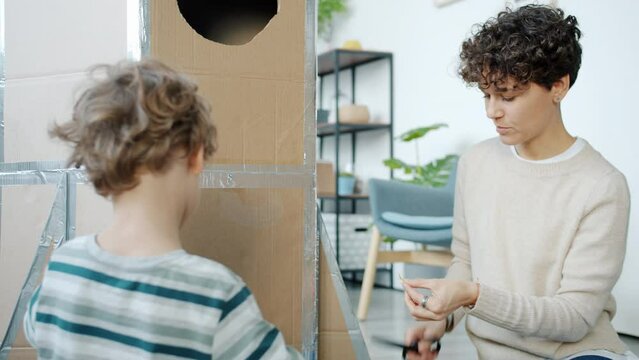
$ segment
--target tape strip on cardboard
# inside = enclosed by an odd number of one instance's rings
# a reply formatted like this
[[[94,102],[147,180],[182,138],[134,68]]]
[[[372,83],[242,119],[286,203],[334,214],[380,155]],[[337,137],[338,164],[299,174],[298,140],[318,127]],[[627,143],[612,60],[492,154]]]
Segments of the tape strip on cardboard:
[[[200,176],[200,187],[208,189],[229,188],[310,188],[314,186],[314,176],[306,168],[297,166],[267,165],[207,165]],[[64,161],[35,161],[33,162],[7,163],[0,163],[0,187],[51,184],[57,184],[61,177],[68,174],[70,183],[75,184],[85,184],[90,182],[83,169],[67,168]],[[309,203],[314,207],[314,193],[313,197]]]
[[[316,24],[316,11],[317,7],[316,0],[306,0],[304,66],[304,123],[303,127],[304,145],[304,157],[303,168],[309,179],[309,183],[305,190],[304,217],[305,226],[303,252],[302,317],[302,351],[305,359],[316,359],[318,352],[319,296],[318,292],[319,286],[319,244],[317,238],[317,216],[315,172],[316,156],[316,93],[317,59],[315,44]]]
[[[4,0],[0,0],[0,162],[4,162],[4,131],[5,127],[4,116],[4,95],[6,80],[6,75],[4,66],[5,62],[5,7]]]

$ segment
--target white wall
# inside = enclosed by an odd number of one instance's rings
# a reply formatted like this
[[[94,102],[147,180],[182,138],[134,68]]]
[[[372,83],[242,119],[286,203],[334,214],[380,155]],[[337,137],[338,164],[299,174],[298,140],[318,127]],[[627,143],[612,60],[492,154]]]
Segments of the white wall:
[[[429,134],[421,146],[423,157],[438,157],[450,152],[461,153],[471,144],[496,135],[485,115],[480,93],[466,87],[456,74],[457,57],[461,42],[470,34],[471,25],[484,21],[504,6],[504,0],[463,0],[442,8],[436,8],[431,0],[349,0],[349,14],[338,16],[331,42],[317,45],[320,52],[349,39],[358,39],[366,49],[389,51],[395,54],[395,133],[426,124],[445,121],[451,128]],[[569,132],[586,139],[627,176],[634,204],[639,203],[639,167],[634,159],[639,153],[636,138],[639,128],[635,104],[639,88],[639,42],[636,38],[636,25],[639,20],[639,0],[600,1],[559,0],[559,6],[577,17],[582,31],[583,61],[578,80],[563,103],[563,116]],[[632,213],[624,272],[614,291],[618,302],[618,313],[614,323],[618,331],[639,336],[639,282],[635,277],[639,270],[639,210]],[[359,141],[356,173],[362,177],[386,176],[387,172],[379,164],[387,146],[387,136],[371,134],[367,144],[363,138]],[[368,91],[360,90],[364,85],[358,82],[359,103],[373,104],[373,117],[385,117],[378,105],[387,103],[386,94],[370,83]],[[414,148],[396,142],[396,156],[409,161],[414,161]],[[370,69],[369,76],[375,78],[385,76],[382,69]],[[328,84],[324,95],[333,94],[332,86]],[[365,77],[363,70],[358,79]]]

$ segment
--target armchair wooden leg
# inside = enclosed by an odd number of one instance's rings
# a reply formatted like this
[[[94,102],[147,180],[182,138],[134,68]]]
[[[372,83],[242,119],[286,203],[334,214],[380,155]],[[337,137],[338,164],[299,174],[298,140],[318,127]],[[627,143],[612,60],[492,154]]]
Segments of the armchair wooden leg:
[[[367,316],[373,286],[375,281],[378,252],[382,237],[378,229],[374,225],[373,232],[368,255],[366,268],[365,271],[360,296],[357,315],[359,320],[365,320]]]

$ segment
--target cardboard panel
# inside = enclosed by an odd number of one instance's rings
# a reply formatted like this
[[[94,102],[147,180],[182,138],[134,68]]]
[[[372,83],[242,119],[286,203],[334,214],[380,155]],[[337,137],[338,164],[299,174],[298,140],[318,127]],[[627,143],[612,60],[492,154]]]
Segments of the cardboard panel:
[[[212,161],[219,164],[270,164],[303,165],[304,67],[304,29],[305,1],[281,0],[278,14],[274,16],[264,30],[249,43],[241,46],[231,46],[215,43],[197,34],[181,15],[175,1],[151,2],[151,55],[187,73],[199,83],[203,93],[212,105],[214,119],[219,129],[219,149]]]
[[[323,252],[320,250],[320,275],[319,308],[319,338],[318,359],[322,360],[339,359],[347,360],[351,359],[355,360],[356,357],[351,340],[338,300],[331,276]]]
[[[182,235],[186,250],[222,263],[242,277],[255,296],[265,318],[277,326],[284,335],[287,343],[299,349],[301,344],[301,308],[302,250],[304,235],[304,223],[303,212],[304,196],[302,189],[209,189],[203,190],[199,208],[186,225]]]
[[[5,1],[5,32],[6,60],[5,65],[7,80],[29,77],[38,77],[46,75],[81,72],[95,63],[109,63],[118,61],[126,57],[126,0],[22,0],[18,1]]]
[[[328,161],[318,161],[316,167],[316,182],[317,192],[318,196],[333,196],[336,194],[335,185],[335,175],[333,163]]]
[[[69,149],[61,143],[50,138],[48,134],[48,129],[54,121],[62,122],[71,118],[74,96],[86,78],[84,73],[70,75],[42,77],[7,81],[5,92],[5,126],[4,149],[6,162],[19,162],[49,160],[62,160],[68,157]]]
[[[0,237],[0,271],[2,281],[0,281],[0,334],[4,335],[7,328],[26,276],[31,266],[43,230],[47,221],[55,195],[56,187],[52,185],[48,186],[11,187],[2,189],[2,225]],[[25,344],[16,341],[16,346],[25,346]]]
[[[278,12],[263,30],[248,44],[240,46],[229,46],[213,42],[197,34],[182,16],[175,1],[152,2],[150,15],[151,51],[152,56],[188,74],[198,82],[202,93],[211,104],[214,121],[218,129],[219,149],[211,161],[218,164],[256,164],[303,165],[304,83],[304,41],[305,2],[296,0],[280,0]],[[189,251],[214,259],[226,265],[241,276],[253,292],[265,317],[282,331],[288,343],[299,348],[301,344],[301,300],[302,248],[304,240],[304,189],[262,189],[213,189],[203,191],[201,207],[184,232],[185,246]]]
[[[37,358],[37,353],[35,349],[26,347],[20,347],[18,348],[13,348],[9,355],[8,360],[36,360]]]

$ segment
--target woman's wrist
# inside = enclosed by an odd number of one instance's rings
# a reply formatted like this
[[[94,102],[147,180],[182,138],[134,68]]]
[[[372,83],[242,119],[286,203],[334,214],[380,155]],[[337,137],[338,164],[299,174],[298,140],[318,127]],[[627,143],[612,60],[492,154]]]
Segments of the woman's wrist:
[[[468,300],[465,305],[466,306],[470,308],[473,308],[476,303],[479,296],[479,283],[469,282],[468,283]]]

